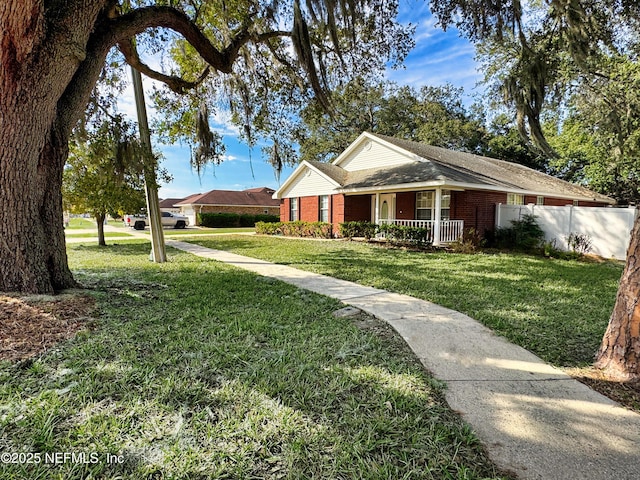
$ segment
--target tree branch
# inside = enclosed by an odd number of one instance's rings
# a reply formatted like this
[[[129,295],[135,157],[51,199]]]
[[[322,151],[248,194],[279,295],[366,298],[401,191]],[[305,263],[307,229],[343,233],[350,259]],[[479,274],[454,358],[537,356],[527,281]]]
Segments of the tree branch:
[[[275,37],[290,36],[291,32],[276,31],[259,34],[251,33],[247,24],[241,30],[236,33],[228,45],[222,50],[217,49],[195,23],[185,14],[171,7],[159,6],[153,6],[138,9],[111,20],[110,29],[115,40],[113,44],[122,42],[150,28],[168,28],[182,35],[196,50],[207,63],[216,70],[225,73],[231,73],[233,64],[237,58],[240,50],[244,45],[250,42],[261,43]]]
[[[118,44],[119,49],[123,54],[128,64],[143,74],[150,78],[163,82],[172,90],[177,93],[181,94],[198,86],[207,77],[210,72],[210,67],[205,68],[195,81],[188,81],[176,76],[164,74],[153,69],[141,61],[138,53],[131,38]]]

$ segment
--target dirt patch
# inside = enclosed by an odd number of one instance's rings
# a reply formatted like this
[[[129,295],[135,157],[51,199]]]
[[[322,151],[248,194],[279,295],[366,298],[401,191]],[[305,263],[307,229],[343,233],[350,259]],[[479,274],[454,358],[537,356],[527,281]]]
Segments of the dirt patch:
[[[81,294],[70,293],[54,296],[34,296],[20,297],[0,296],[0,360],[16,361],[29,359],[44,352],[60,342],[73,337],[78,331],[92,327],[91,313],[95,310],[95,302],[92,298]]]
[[[630,410],[640,413],[640,380],[622,382],[609,379],[599,370],[592,367],[586,367],[584,368],[577,368],[565,369],[566,373],[598,392],[619,403]]]

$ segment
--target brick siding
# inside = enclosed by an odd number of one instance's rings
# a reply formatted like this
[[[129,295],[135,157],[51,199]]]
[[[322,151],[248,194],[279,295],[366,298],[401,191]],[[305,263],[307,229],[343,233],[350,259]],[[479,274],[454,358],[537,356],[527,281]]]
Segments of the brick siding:
[[[371,221],[371,195],[359,195],[355,196],[345,196],[344,215],[344,222],[365,220],[367,221]]]

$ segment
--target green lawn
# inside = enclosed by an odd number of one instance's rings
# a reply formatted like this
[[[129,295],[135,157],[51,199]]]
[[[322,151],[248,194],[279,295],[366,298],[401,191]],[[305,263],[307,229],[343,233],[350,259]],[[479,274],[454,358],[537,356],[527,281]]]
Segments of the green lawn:
[[[98,238],[97,228],[95,233],[67,233],[65,238]],[[122,237],[131,236],[130,234],[123,231],[124,232],[104,232],[104,238],[117,237]]]
[[[95,228],[96,224],[93,219],[77,217],[69,218],[69,225],[64,227],[67,229],[84,229]]]
[[[203,227],[195,228],[187,228],[185,229],[163,228],[164,236],[206,235],[223,234],[250,233],[256,232],[254,227],[226,228],[207,228]],[[149,234],[151,229],[147,228],[141,232]]]
[[[582,366],[590,364],[601,340],[612,309],[622,268],[621,263],[607,262],[600,264],[549,259],[520,254],[479,254],[473,255],[415,252],[352,242],[300,240],[264,237],[238,237],[229,236],[207,239],[191,239],[196,243],[332,276],[425,299],[465,313],[487,325],[499,334],[533,352],[547,361],[559,366]]]
[[[198,229],[164,229],[165,234],[170,236],[177,235],[200,235],[223,234],[246,233],[251,233],[256,231],[254,227],[226,228],[209,228],[201,227]]]
[[[366,319],[355,320],[334,318],[331,313],[342,306],[334,300],[240,270],[169,249],[169,262],[159,265],[148,261],[149,242],[109,246],[69,245],[69,262],[77,278],[97,301],[95,327],[29,363],[0,363],[0,439],[2,452],[60,452],[98,454],[97,463],[21,464],[0,463],[0,479],[77,479],[92,478],[151,479],[304,479],[469,479],[494,478],[497,474],[471,430],[445,405],[441,384],[428,376],[403,342],[386,326]],[[123,463],[107,463],[105,454],[120,455]],[[251,242],[249,238],[235,237],[235,242]]]

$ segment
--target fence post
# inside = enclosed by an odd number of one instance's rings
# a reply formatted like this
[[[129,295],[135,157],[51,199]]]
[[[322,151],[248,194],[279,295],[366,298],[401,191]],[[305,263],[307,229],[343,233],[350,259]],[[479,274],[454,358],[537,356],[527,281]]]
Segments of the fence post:
[[[496,228],[499,228],[501,225],[501,203],[498,203],[496,206],[496,218],[495,222],[496,224]]]

